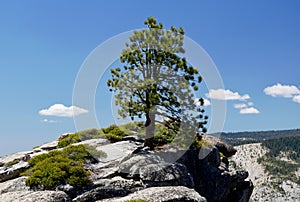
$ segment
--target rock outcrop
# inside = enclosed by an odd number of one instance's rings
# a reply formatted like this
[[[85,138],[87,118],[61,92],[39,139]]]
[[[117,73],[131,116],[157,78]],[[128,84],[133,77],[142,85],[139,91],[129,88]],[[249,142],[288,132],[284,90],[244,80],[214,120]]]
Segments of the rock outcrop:
[[[0,195],[0,201],[3,202],[31,202],[35,201],[48,202],[70,202],[72,201],[68,195],[64,192],[60,191],[13,191],[15,192],[10,192],[3,194]]]
[[[23,161],[19,161],[19,162],[9,167],[4,167],[0,168],[0,182],[2,182],[13,179],[17,177],[19,177],[20,173],[24,172],[28,167],[29,169],[29,164],[27,162]]]
[[[202,135],[202,139],[203,139],[211,143],[226,157],[230,157],[234,155],[237,151],[233,146],[222,140],[221,139],[214,136],[208,135]]]
[[[143,190],[138,191],[125,197],[120,198],[106,199],[98,201],[96,202],[112,202],[110,201],[118,202],[122,202],[130,200],[140,199],[147,200],[153,202],[206,202],[207,200],[203,197],[198,194],[195,190],[180,186],[170,186],[166,187],[153,187],[147,188]]]
[[[210,201],[218,201],[222,202],[231,201],[248,201],[251,195],[253,189],[253,185],[251,181],[244,181],[248,176],[248,172],[240,170],[234,171],[229,171],[219,167],[221,163],[219,153],[215,147],[206,157],[202,159],[197,157],[201,152],[201,150],[188,150],[179,161],[186,166],[194,181],[195,185],[194,189],[202,196],[206,197]]]
[[[77,144],[89,144],[95,146],[97,150],[103,150],[108,156],[99,158],[97,162],[88,162],[84,166],[91,174],[90,178],[94,184],[79,190],[67,184],[58,186],[55,191],[34,191],[25,186],[25,177],[19,177],[20,172],[28,168],[28,164],[23,157],[29,155],[29,157],[56,149],[57,142],[55,141],[50,144],[46,144],[30,152],[15,155],[17,159],[23,159],[8,168],[5,166],[8,162],[7,157],[0,158],[0,162],[3,162],[0,168],[0,201],[72,201],[76,202],[99,201],[124,201],[134,199],[143,199],[153,201],[172,202],[170,201],[191,202],[207,201],[218,202],[236,201],[241,202],[248,201],[252,192],[253,188],[251,181],[244,180],[248,177],[248,172],[241,170],[229,170],[225,156],[222,160],[219,153],[220,145],[220,141],[215,142],[211,145],[201,149],[185,150],[176,147],[166,146],[162,151],[152,151],[147,148],[142,148],[142,142],[132,137],[116,143],[110,143],[104,139],[99,139],[87,140]],[[234,149],[226,143],[225,147],[228,155],[234,154]],[[22,170],[15,169],[19,166]]]
[[[102,179],[95,182],[94,181],[94,185],[92,189],[76,197],[73,201],[78,202],[85,202],[94,201],[102,199],[125,196],[138,190],[143,189],[145,188],[144,184],[140,181],[128,180],[118,176],[111,179]]]
[[[26,187],[25,181],[26,177],[21,177],[11,180],[9,180],[5,182],[0,183],[0,194],[3,194],[8,192],[21,191],[29,191],[29,187],[27,185]]]
[[[157,186],[168,186],[166,185],[192,187],[194,186],[194,182],[187,169],[184,165],[175,162],[173,163],[168,163],[158,155],[151,151],[148,151],[148,153],[140,153],[135,155],[129,159],[123,162],[119,165],[118,174],[126,178],[140,180],[148,187]]]

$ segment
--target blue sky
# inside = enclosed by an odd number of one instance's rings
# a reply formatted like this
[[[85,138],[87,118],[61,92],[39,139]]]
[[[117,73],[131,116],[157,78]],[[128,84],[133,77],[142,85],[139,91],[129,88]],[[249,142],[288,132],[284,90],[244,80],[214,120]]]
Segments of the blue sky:
[[[211,57],[216,65],[224,82],[227,98],[227,112],[224,131],[245,131],[299,128],[300,124],[300,84],[299,80],[300,70],[300,2],[295,0],[287,1],[181,1],[177,3],[169,1],[84,1],[26,1],[0,1],[0,108],[1,112],[0,121],[0,155],[18,151],[30,149],[34,146],[56,139],[62,133],[75,131],[74,123],[70,113],[74,83],[78,72],[83,62],[92,50],[111,37],[129,30],[143,28],[143,22],[149,16],[154,16],[168,28],[173,25],[177,27],[184,27],[187,35],[203,47]],[[101,105],[106,106],[104,100],[111,97],[109,93],[99,90],[96,95],[96,110],[102,113]],[[100,114],[98,118],[104,125],[112,121],[107,114]],[[86,110],[77,106],[78,116],[84,116]],[[202,97],[216,99],[216,91],[211,94]],[[63,110],[59,116],[53,116],[53,110]],[[43,113],[38,112],[44,109],[49,109]]]

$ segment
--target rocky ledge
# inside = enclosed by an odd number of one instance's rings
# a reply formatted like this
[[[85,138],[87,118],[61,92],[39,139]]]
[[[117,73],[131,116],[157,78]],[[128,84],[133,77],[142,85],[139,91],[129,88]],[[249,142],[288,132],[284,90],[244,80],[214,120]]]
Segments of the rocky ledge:
[[[235,153],[232,147],[228,145],[222,147],[222,142],[214,140],[211,145],[204,148],[191,150],[184,150],[180,148],[170,146],[166,146],[163,150],[157,151],[152,151],[147,148],[143,148],[141,141],[131,138],[126,140],[114,143],[110,143],[104,139],[95,139],[81,142],[80,144],[90,144],[103,151],[108,155],[104,158],[100,159],[96,162],[85,164],[85,168],[91,173],[90,178],[93,185],[77,190],[69,184],[60,185],[53,191],[30,190],[25,184],[26,177],[20,177],[20,172],[28,168],[29,164],[27,162],[31,157],[48,152],[52,150],[56,150],[57,141],[42,146],[31,151],[10,155],[0,158],[0,201],[6,202],[7,201],[66,201],[83,202],[98,201],[126,201],[136,199],[142,199],[155,202],[159,201],[162,202],[192,202],[209,201],[232,202],[236,201],[241,202],[248,201],[251,195],[253,188],[252,182],[247,180],[248,172],[243,170],[229,170],[228,165],[228,161],[226,157],[221,157],[218,148],[222,148],[222,153],[226,153],[226,148],[230,149],[227,153]],[[14,165],[8,166],[8,161],[13,161],[18,160]]]

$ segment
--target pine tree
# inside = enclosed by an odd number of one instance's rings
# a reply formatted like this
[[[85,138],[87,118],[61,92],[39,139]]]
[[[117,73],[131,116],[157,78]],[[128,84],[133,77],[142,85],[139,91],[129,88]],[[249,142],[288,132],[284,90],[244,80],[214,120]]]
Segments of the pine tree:
[[[110,91],[115,91],[116,104],[121,108],[118,112],[120,116],[124,118],[130,116],[133,121],[135,117],[141,118],[145,118],[146,133],[144,146],[148,146],[153,150],[153,141],[155,125],[156,121],[163,124],[171,131],[177,133],[181,127],[187,134],[194,130],[194,134],[201,128],[203,133],[206,131],[205,127],[207,116],[203,116],[204,110],[200,108],[205,101],[201,98],[197,100],[198,105],[195,104],[195,100],[194,91],[198,90],[198,85],[202,79],[197,69],[188,64],[187,60],[179,55],[185,52],[183,48],[184,31],[183,28],[176,28],[172,26],[170,29],[163,29],[162,23],[158,24],[155,18],[149,17],[144,23],[147,27],[146,29],[135,31],[130,38],[130,42],[126,44],[126,49],[123,50],[120,56],[120,61],[124,67],[112,69],[111,74],[112,78],[108,80],[107,84],[110,88]]]

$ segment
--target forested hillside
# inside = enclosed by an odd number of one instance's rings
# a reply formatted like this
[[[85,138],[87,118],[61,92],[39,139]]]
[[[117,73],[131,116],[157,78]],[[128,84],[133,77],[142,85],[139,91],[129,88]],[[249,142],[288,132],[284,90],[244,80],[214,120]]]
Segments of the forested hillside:
[[[262,164],[265,168],[266,172],[270,175],[274,177],[278,177],[283,180],[290,180],[300,185],[300,179],[297,173],[300,168],[300,136],[293,137],[286,137],[270,139],[266,140],[262,142],[262,146],[266,147],[269,151],[265,155],[258,159],[258,162]]]
[[[236,156],[232,159],[234,165],[241,166],[241,168],[248,170],[255,187],[251,199],[254,201],[268,201],[272,198],[276,198],[276,201],[299,201],[300,191],[300,129],[295,130],[273,131],[233,133],[223,133],[221,137],[230,143],[235,144],[238,151]],[[257,143],[255,144],[248,144],[250,143]]]
[[[233,145],[239,145],[243,144],[261,142],[264,140],[275,139],[273,138],[289,137],[300,136],[300,129],[295,129],[291,130],[276,130],[264,131],[244,132],[233,132],[214,134],[214,136],[219,136],[224,140],[229,143]]]

